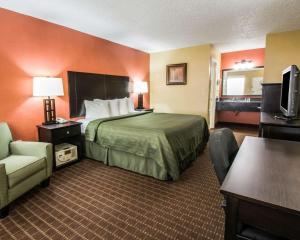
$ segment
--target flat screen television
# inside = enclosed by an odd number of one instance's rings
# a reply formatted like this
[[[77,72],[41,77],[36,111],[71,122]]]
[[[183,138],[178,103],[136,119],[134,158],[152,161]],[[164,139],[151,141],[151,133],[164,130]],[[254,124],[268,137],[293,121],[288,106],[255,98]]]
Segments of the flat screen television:
[[[299,75],[299,70],[296,65],[292,65],[282,71],[282,81],[281,94],[280,105],[280,109],[284,116],[288,118],[293,118],[298,116],[300,104],[299,103],[300,98],[299,94],[300,88],[299,90],[300,85],[299,80],[300,80]]]

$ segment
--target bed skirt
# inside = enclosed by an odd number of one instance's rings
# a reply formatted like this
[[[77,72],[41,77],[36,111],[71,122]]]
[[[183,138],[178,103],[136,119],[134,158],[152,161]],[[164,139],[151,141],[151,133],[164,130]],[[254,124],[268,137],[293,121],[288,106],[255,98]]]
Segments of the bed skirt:
[[[114,166],[118,167],[144,175],[150,176],[160,180],[173,180],[168,174],[166,170],[159,165],[152,159],[139,156],[135,155],[131,153],[106,148],[94,142],[89,141],[85,141],[85,153],[86,157],[95,160],[100,161],[109,166]],[[204,149],[205,145],[200,145],[195,153],[188,156],[185,160],[181,162],[181,167],[180,165],[181,172],[185,170],[197,157]]]

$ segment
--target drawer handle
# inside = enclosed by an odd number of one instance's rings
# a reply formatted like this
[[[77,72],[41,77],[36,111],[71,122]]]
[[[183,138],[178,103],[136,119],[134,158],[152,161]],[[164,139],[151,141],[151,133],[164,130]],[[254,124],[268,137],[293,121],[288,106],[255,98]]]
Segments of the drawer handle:
[[[70,134],[69,130],[68,132],[67,130],[67,134]]]

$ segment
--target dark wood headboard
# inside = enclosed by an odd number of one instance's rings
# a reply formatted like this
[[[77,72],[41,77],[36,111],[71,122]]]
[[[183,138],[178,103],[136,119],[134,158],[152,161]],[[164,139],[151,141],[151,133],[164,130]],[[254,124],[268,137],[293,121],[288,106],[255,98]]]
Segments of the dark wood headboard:
[[[84,100],[92,100],[96,98],[103,99],[111,99],[129,97],[129,92],[128,88],[129,82],[129,77],[125,76],[118,76],[101,74],[78,72],[68,71],[69,100],[70,112],[70,117],[79,117],[85,115]]]

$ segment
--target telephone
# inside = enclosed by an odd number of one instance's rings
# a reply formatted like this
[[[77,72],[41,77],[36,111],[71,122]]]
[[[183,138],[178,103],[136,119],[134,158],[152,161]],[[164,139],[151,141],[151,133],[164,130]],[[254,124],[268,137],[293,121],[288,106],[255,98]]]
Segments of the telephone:
[[[60,122],[60,124],[69,122],[70,121],[60,117],[57,117],[56,120],[59,124]]]

